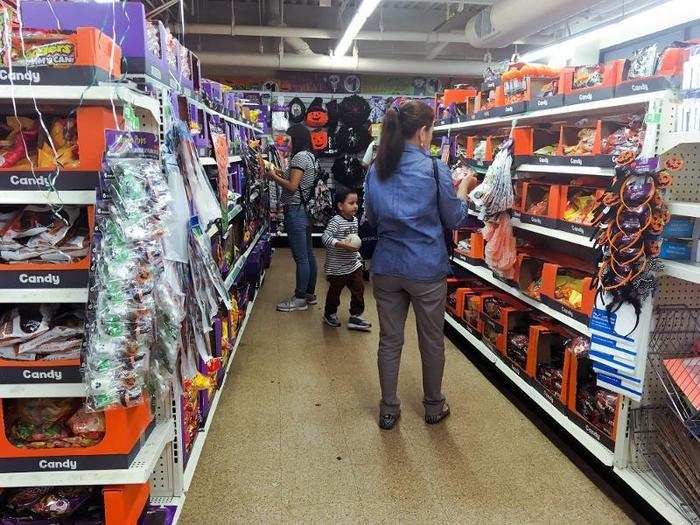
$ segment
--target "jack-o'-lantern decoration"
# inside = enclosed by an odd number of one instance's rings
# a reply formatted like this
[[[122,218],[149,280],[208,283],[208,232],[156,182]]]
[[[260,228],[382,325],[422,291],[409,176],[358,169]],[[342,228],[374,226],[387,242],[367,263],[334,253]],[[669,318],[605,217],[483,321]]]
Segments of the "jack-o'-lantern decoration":
[[[328,113],[324,108],[322,99],[319,97],[315,97],[309,106],[306,116],[306,125],[313,128],[325,127],[328,122]]]
[[[322,129],[317,129],[310,132],[311,139],[311,144],[314,151],[322,151],[328,148],[328,134],[326,130]]]

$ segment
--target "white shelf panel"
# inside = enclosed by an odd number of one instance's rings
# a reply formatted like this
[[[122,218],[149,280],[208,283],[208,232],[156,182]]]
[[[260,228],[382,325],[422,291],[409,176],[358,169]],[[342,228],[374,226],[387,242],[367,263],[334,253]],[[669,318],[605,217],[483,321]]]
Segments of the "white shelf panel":
[[[95,86],[68,86],[6,85],[0,86],[0,99],[9,100],[13,98],[19,103],[38,101],[50,102],[55,104],[90,105],[104,105],[108,106],[129,104],[136,107],[142,108],[150,112],[156,121],[160,120],[160,109],[158,100],[145,94],[139,93],[124,85],[103,83]]]
[[[587,236],[575,234],[560,230],[545,227],[528,223],[523,223],[518,219],[512,218],[511,220],[513,227],[524,230],[530,231],[542,235],[558,239],[564,241],[592,248],[594,243]]]
[[[200,163],[202,166],[213,165],[217,164],[215,157],[200,157]],[[229,164],[242,161],[242,157],[239,155],[229,156],[228,160]]]
[[[0,288],[0,303],[86,303],[88,298],[88,288],[66,288],[44,289],[40,288],[34,289],[18,289]]]
[[[78,190],[76,191],[0,191],[0,204],[51,204],[90,205],[95,204],[96,200],[96,195],[94,190]]]
[[[455,330],[500,370],[522,391],[526,394],[562,427],[587,449],[600,461],[605,465],[611,466],[613,461],[613,452],[590,436],[582,429],[568,418],[554,406],[539,392],[526,382],[496,356],[494,352],[484,343],[469,332],[447,313],[444,318]]]
[[[522,164],[516,168],[518,172],[546,173],[572,175],[595,175],[605,177],[610,177],[614,176],[614,168],[607,168],[591,166],[563,166],[551,165],[529,164]]]
[[[554,318],[573,329],[585,335],[590,336],[590,331],[587,325],[568,316],[530,297],[519,290],[495,278],[489,268],[473,265],[454,257],[452,261],[456,264],[476,275],[488,282],[522,301]]]
[[[623,469],[618,467],[614,467],[614,471],[619,477],[645,500],[670,523],[676,525],[687,524],[691,523],[679,509],[679,502],[655,479],[651,475],[643,473],[627,468]]]
[[[658,150],[660,154],[669,152],[680,145],[700,144],[700,132],[671,132],[669,133],[665,133],[660,136]]]
[[[184,471],[183,480],[184,492],[188,491],[208,434],[211,425],[223,391],[232,364],[251,315],[256,300],[252,300],[246,312],[246,315],[237,335],[236,340],[230,354],[222,384],[217,390],[214,396],[204,427],[197,435],[191,450],[187,465]]]
[[[664,269],[664,274],[675,278],[694,283],[700,284],[700,263],[694,263],[674,261],[663,259]]]
[[[229,211],[229,227],[231,226],[230,222],[236,217],[243,211],[243,207],[241,205],[237,205]],[[218,224],[212,224],[207,231],[207,234],[210,238],[215,236],[219,231]]]
[[[556,108],[532,111],[520,114],[497,117],[436,126],[434,131],[449,131],[503,125],[509,125],[514,119],[520,124],[537,120],[541,121],[578,116],[589,116],[610,113],[609,110],[619,110],[645,106],[652,100],[658,98],[665,98],[671,96],[669,91],[652,92],[627,96],[563,106]]]
[[[700,203],[672,201],[667,203],[670,213],[674,215],[697,218],[700,218]]]
[[[86,393],[83,383],[60,383],[56,384],[44,383],[30,383],[28,384],[0,384],[0,399],[9,398],[38,398],[61,397],[84,397]]]
[[[169,420],[158,423],[134,460],[130,468],[126,469],[56,472],[2,473],[1,486],[8,487],[56,486],[73,485],[141,484],[148,481],[167,443],[174,439],[174,423]]]

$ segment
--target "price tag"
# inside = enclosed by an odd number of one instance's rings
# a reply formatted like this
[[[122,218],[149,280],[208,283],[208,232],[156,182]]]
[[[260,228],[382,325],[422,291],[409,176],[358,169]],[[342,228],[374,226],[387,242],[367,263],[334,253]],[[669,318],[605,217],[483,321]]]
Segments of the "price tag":
[[[659,112],[647,112],[644,120],[646,124],[660,124],[661,122],[661,113]]]
[[[125,122],[125,126],[127,130],[132,131],[140,131],[140,121],[134,112],[133,108],[130,104],[126,104],[123,109],[123,117]]]

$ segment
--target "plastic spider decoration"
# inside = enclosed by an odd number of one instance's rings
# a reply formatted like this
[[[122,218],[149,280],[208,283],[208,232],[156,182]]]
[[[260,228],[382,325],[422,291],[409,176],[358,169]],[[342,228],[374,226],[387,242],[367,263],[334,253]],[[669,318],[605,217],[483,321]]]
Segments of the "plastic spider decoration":
[[[673,179],[667,169],[658,167],[658,159],[635,159],[634,154],[626,152],[616,158],[615,175],[594,212],[594,225],[599,228],[593,236],[595,249],[599,249],[598,271],[593,283],[599,294],[607,293],[613,299],[606,304],[607,312],[614,313],[626,302],[634,307],[637,321],[632,331],[636,328],[644,300],[655,293],[658,283],[656,275],[663,267],[658,257],[660,252],[660,236],[671,217],[663,198],[663,190],[671,184]]]

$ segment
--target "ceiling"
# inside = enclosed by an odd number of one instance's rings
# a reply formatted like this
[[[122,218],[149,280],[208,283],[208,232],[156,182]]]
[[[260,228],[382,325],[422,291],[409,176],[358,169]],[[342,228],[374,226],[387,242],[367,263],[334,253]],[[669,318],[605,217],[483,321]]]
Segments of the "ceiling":
[[[620,16],[649,7],[662,0],[607,0],[563,22],[548,27],[544,21],[541,29],[518,44],[498,49],[477,49],[464,42],[439,43],[427,41],[414,34],[413,42],[371,38],[380,32],[445,33],[462,36],[467,21],[495,0],[420,0],[404,1],[388,0],[382,2],[363,28],[362,32],[372,32],[367,39],[356,40],[358,56],[364,59],[463,61],[487,62],[508,60],[515,51],[523,52],[580,32]],[[357,8],[358,0],[182,0],[186,28],[196,28],[196,34],[185,34],[185,43],[197,53],[213,54],[262,55],[279,54],[280,45],[284,45],[284,53],[295,54],[300,39],[235,35],[230,34],[230,25],[247,27],[254,30],[258,26],[286,26],[290,28],[321,29],[327,32],[324,38],[304,36],[303,43],[308,45],[307,54],[328,55]],[[175,31],[181,22],[179,4],[174,0],[169,0],[174,4],[156,17],[171,24]],[[206,72],[242,74],[238,65],[219,65]],[[210,26],[216,26],[218,32],[227,34],[209,34]],[[165,0],[146,0],[154,5]],[[246,70],[256,69],[246,63]],[[524,7],[532,0],[523,0]]]

